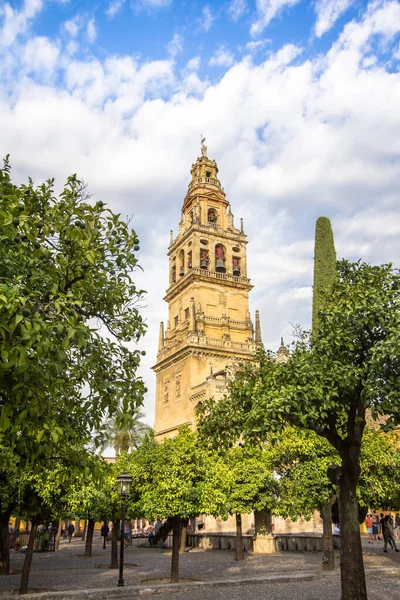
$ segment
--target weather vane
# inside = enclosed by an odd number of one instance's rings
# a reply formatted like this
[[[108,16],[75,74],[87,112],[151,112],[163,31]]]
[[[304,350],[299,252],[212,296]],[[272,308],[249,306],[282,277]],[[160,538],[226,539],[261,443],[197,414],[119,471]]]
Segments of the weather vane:
[[[202,156],[207,156],[207,146],[205,145],[206,137],[201,134],[201,148]]]

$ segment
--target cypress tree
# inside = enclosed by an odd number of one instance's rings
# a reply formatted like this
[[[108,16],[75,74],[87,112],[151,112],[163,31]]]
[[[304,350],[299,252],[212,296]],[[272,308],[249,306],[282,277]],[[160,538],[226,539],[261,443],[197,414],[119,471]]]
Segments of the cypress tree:
[[[336,254],[333,234],[330,221],[327,217],[319,217],[316,222],[314,256],[314,277],[313,294],[312,317],[312,331],[314,335],[318,327],[318,313],[323,307],[327,295],[336,275]],[[332,508],[333,496],[331,501],[322,503],[320,510],[321,517],[323,520],[323,556],[322,560],[323,570],[334,571],[334,547],[331,523],[332,515]]]
[[[323,308],[324,300],[336,275],[336,252],[334,244],[334,239],[330,220],[326,217],[318,217],[316,224],[314,254],[314,273],[313,294],[312,317],[312,330],[314,334],[318,326],[318,312]]]

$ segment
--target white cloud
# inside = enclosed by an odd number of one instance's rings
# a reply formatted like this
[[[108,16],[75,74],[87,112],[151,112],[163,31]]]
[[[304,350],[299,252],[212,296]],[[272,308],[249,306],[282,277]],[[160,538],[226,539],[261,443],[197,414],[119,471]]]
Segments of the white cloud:
[[[317,37],[321,37],[325,33],[333,26],[338,18],[353,4],[353,0],[317,0],[315,7],[317,18],[315,29]]]
[[[212,66],[223,66],[228,67],[232,65],[234,61],[232,54],[223,46],[220,46],[210,60],[209,63]]]
[[[263,49],[265,46],[270,44],[271,43],[271,39],[267,38],[263,38],[265,39],[255,41],[251,41],[246,44],[244,48],[244,50],[250,52],[251,54],[255,54],[259,51]]]
[[[167,45],[167,50],[170,56],[173,58],[182,52],[184,39],[183,38],[180,34],[176,33],[175,33],[173,37],[169,43]]]
[[[172,2],[172,0],[136,0],[137,4],[138,7],[159,8],[168,7]]]
[[[246,0],[232,0],[228,7],[228,13],[230,17],[233,21],[238,21],[243,15],[246,12],[247,8],[247,4]]]
[[[78,51],[79,47],[77,43],[73,40],[71,40],[67,43],[66,50],[67,54],[71,56],[74,55]]]
[[[86,29],[87,36],[89,43],[94,43],[95,39],[96,39],[97,35],[96,27],[94,18],[92,18],[88,21]]]
[[[63,26],[66,32],[72,37],[76,37],[79,31],[82,26],[82,20],[80,16],[76,15],[75,17],[71,19],[64,22]]]
[[[252,36],[257,36],[265,29],[273,18],[281,13],[284,9],[292,6],[298,3],[301,0],[256,0],[257,12],[257,21],[252,24],[250,31]]]
[[[59,57],[60,52],[58,46],[53,43],[45,37],[37,37],[29,39],[24,49],[24,65],[28,72],[33,72],[39,74],[48,74],[54,71]]]
[[[214,16],[212,15],[210,7],[207,4],[205,7],[204,5],[202,12],[202,16],[200,20],[200,25],[202,29],[207,33],[210,29],[214,20]]]
[[[149,368],[155,361],[159,320],[166,320],[167,308],[162,299],[167,285],[169,228],[177,232],[181,206],[190,178],[189,167],[199,153],[199,134],[206,133],[209,155],[218,161],[220,178],[231,204],[237,226],[242,215],[248,239],[248,272],[255,287],[251,294],[251,310],[260,309],[265,345],[276,349],[281,333],[290,339],[291,323],[309,324],[313,242],[315,219],[324,214],[332,218],[338,255],[400,265],[400,214],[397,207],[400,178],[400,74],[388,71],[387,62],[398,53],[397,44],[390,57],[390,48],[400,31],[400,2],[372,2],[359,20],[348,23],[330,49],[316,58],[309,58],[295,45],[288,44],[254,64],[250,56],[230,66],[217,81],[199,77],[200,57],[195,56],[179,74],[173,60],[143,62],[130,56],[108,56],[102,60],[75,56],[47,38],[33,38],[0,52],[0,59],[15,76],[0,75],[0,128],[4,153],[10,152],[15,183],[23,182],[29,174],[38,183],[54,175],[59,187],[69,173],[78,172],[89,183],[90,191],[122,215],[131,214],[141,242],[140,262],[146,271],[137,274],[138,283],[149,291],[146,312],[150,331],[140,347],[148,351],[142,371],[150,390],[147,402],[150,423],[154,402],[154,377]],[[388,50],[383,63],[377,49],[383,40]]]
[[[125,0],[111,0],[108,5],[107,9],[106,10],[106,15],[111,19],[117,15],[121,10],[125,2]]]
[[[187,71],[198,71],[200,67],[201,60],[200,56],[195,56],[187,62],[185,69]]]
[[[24,4],[20,11],[13,9],[11,5],[7,2],[2,6],[0,6],[0,16],[4,19],[0,31],[0,47],[7,47],[13,44],[18,36],[27,32],[31,21],[36,17],[43,7],[43,0],[25,0]]]

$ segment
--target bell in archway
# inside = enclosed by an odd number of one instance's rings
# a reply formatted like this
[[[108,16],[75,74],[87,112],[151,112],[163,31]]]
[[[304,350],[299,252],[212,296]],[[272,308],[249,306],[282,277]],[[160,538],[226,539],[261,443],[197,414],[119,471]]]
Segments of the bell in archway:
[[[217,257],[216,262],[215,270],[218,272],[224,273],[226,271],[225,266],[224,260],[222,258],[218,258]]]

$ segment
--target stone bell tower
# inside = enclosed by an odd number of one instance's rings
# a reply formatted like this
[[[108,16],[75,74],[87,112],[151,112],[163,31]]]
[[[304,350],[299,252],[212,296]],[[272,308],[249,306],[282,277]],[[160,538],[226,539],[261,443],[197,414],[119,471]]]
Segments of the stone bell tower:
[[[261,331],[257,312],[255,334],[249,311],[249,292],[252,287],[247,277],[246,246],[247,242],[242,221],[240,229],[235,228],[231,208],[218,177],[217,163],[207,157],[207,149],[202,139],[201,155],[191,167],[191,180],[183,205],[178,235],[174,238],[171,230],[169,250],[169,287],[164,298],[170,308],[167,327],[161,322],[157,362],[153,368],[156,373],[156,396],[155,431],[157,439],[175,435],[178,427],[185,424],[195,428],[195,408],[199,401],[211,396],[218,397],[225,392],[229,368],[236,364],[250,359],[261,342]]]

